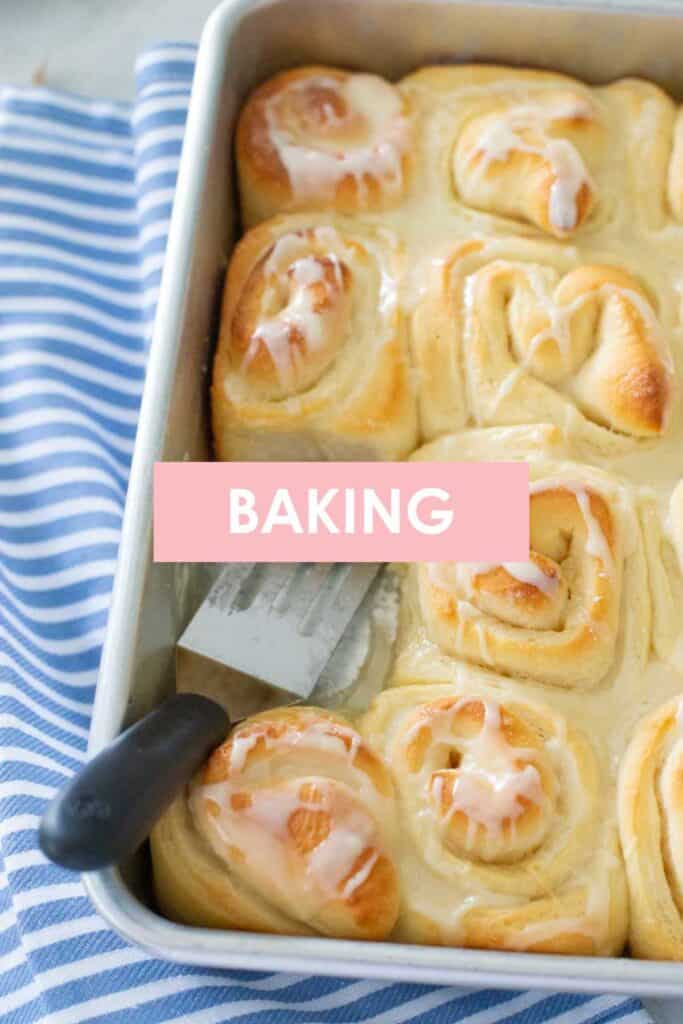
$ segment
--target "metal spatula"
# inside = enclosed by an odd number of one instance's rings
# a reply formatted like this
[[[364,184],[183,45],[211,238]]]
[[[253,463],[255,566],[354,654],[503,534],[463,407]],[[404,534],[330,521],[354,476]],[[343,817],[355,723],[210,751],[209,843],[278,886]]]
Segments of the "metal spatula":
[[[264,707],[309,698],[331,656],[378,573],[381,564],[312,563],[308,564],[233,564],[225,567],[177,644],[177,688],[219,698],[234,721]]]
[[[46,856],[63,866],[80,871],[94,870],[127,859],[147,836],[153,825],[238,719],[263,708],[308,699],[324,673],[351,622],[357,632],[364,600],[380,569],[380,563],[339,564],[230,565],[221,574],[178,644],[179,688],[194,691],[175,695],[125,732],[116,741],[90,761],[49,804],[40,826],[40,845]],[[327,693],[338,685],[328,668]]]

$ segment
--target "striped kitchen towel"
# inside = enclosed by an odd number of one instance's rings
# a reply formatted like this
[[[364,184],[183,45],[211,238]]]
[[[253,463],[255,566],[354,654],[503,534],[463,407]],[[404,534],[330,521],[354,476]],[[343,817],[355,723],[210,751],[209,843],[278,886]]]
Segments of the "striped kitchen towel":
[[[204,970],[153,960],[109,930],[92,909],[77,878],[45,862],[36,845],[36,825],[46,800],[82,762],[111,586],[150,326],[159,282],[195,54],[191,45],[165,45],[145,54],[137,65],[137,97],[133,106],[87,100],[39,89],[0,91],[0,1020],[5,1024],[96,1022],[127,1024],[178,1021],[206,1024],[236,1020],[257,1024],[370,1024],[443,1024],[647,1022],[650,1018],[635,999],[471,990],[238,971]]]

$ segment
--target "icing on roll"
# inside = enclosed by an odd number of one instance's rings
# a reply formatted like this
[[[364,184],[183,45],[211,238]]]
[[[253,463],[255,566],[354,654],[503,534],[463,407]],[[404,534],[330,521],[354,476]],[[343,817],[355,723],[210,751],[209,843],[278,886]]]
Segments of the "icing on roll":
[[[424,792],[427,805],[448,848],[462,856],[488,862],[503,863],[518,860],[541,843],[548,831],[556,794],[556,782],[548,758],[534,745],[534,737],[495,702],[490,700],[444,698],[422,709],[404,735],[405,757],[410,771],[424,775]]]
[[[190,858],[200,849],[210,852],[211,871],[204,866],[208,896],[212,895],[225,919],[256,929],[265,915],[271,931],[312,931],[345,937],[380,938],[392,929],[398,909],[398,885],[390,849],[393,824],[393,790],[385,768],[356,732],[340,718],[316,709],[302,708],[267,712],[244,722],[212,756],[190,789],[183,808],[171,812],[155,841],[163,859],[165,844],[173,844],[177,871],[199,869],[202,864],[183,864],[177,848],[191,841]],[[162,885],[161,898],[177,908],[177,896]]]
[[[257,89],[244,107],[238,129],[237,148],[242,194],[250,223],[282,210],[331,208],[343,212],[385,208],[399,202],[405,190],[412,130],[405,100],[395,88],[377,75],[353,74],[328,68],[302,68],[280,74]]]
[[[626,439],[659,438],[666,433],[678,392],[669,340],[648,293],[629,272],[616,266],[582,265],[561,273],[569,261],[552,246],[520,240],[461,243],[434,271],[431,284],[415,315],[413,345],[420,378],[420,402],[425,432],[430,438],[465,424],[470,416],[480,425],[508,424],[543,421],[554,422],[601,452],[623,450]]]
[[[589,99],[579,94],[553,93],[523,102],[510,104],[493,112],[474,117],[465,124],[453,151],[453,178],[456,189],[465,203],[486,211],[525,220],[560,238],[570,235],[586,220],[596,200],[595,188],[581,153],[580,144],[591,137],[596,125],[595,113]]]
[[[631,898],[630,947],[635,956],[654,959],[683,960],[683,700],[675,697],[641,722],[636,729],[621,766],[619,781],[619,823]]]
[[[418,568],[420,610],[430,639],[447,655],[461,658],[509,675],[567,687],[595,685],[607,672],[613,660],[618,626],[623,556],[618,521],[608,498],[595,488],[579,481],[543,479],[531,483],[530,504],[531,554],[527,563],[481,564],[429,563]]]
[[[257,392],[276,399],[310,388],[330,366],[344,342],[350,316],[352,272],[335,249],[343,248],[341,240],[333,229],[323,227],[286,234],[280,237],[252,270],[236,308],[233,322],[232,345],[242,371]]]
[[[477,602],[481,609],[513,625],[521,626],[532,625],[540,629],[556,629],[561,627],[568,597],[568,586],[558,566],[553,560],[533,551],[528,562],[516,563],[432,563],[429,570],[431,578],[445,589],[460,592],[465,599]]]
[[[360,724],[362,735],[384,755],[393,775],[404,832],[397,859],[404,897],[395,936],[402,940],[484,948],[609,955],[623,948],[627,922],[625,882],[614,826],[604,811],[601,773],[592,747],[565,719],[545,705],[498,685],[488,686],[462,672],[459,683],[392,688],[379,695]]]
[[[665,431],[673,389],[673,366],[669,349],[651,305],[636,281],[617,267],[584,266],[572,271],[553,287],[553,278],[538,267],[509,264],[503,261],[490,264],[467,282],[465,300],[473,331],[483,347],[500,343],[489,330],[505,303],[514,364],[496,384],[485,419],[494,419],[503,404],[515,404],[516,384],[529,375],[569,396],[591,421],[634,436],[657,436]],[[472,362],[472,375],[476,376],[483,353],[478,349]]]
[[[233,253],[224,290],[219,336],[212,376],[212,421],[217,458],[224,460],[394,459],[403,457],[417,446],[417,406],[409,368],[404,316],[399,303],[404,251],[401,241],[388,230],[355,220],[299,215],[272,219],[246,232]]]

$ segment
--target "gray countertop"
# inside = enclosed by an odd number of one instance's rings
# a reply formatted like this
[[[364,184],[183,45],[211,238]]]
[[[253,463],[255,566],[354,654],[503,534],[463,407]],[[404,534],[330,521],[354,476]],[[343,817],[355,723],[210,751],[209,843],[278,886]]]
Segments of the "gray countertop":
[[[5,84],[28,85],[38,70],[43,70],[46,84],[61,89],[97,96],[124,99],[131,98],[134,86],[133,67],[135,57],[146,45],[161,41],[197,41],[208,14],[216,6],[217,0],[25,0],[15,3],[6,0],[0,4],[0,26],[2,38],[2,66],[0,78]]]

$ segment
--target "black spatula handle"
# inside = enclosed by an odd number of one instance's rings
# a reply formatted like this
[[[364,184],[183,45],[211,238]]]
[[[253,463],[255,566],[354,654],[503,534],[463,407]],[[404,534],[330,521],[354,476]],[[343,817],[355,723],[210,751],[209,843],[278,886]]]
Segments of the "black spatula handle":
[[[171,698],[123,733],[116,741],[91,760],[49,804],[41,822],[39,835],[40,847],[49,859],[72,870],[89,871],[121,862],[131,855],[149,834],[154,824],[216,746],[226,738],[230,727],[229,718],[221,706],[212,700],[195,694],[183,693]]]

